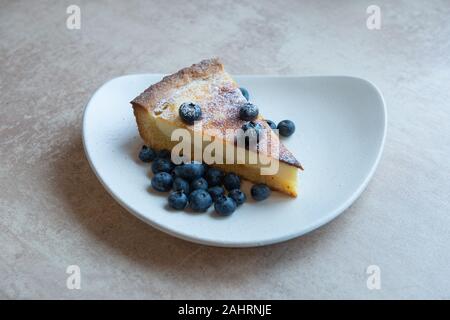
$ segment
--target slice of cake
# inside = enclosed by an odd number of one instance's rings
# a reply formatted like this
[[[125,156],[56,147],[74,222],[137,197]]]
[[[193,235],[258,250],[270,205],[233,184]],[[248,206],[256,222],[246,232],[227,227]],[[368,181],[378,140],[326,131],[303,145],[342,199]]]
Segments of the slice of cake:
[[[253,182],[266,184],[271,188],[293,196],[297,196],[297,179],[298,169],[302,168],[300,164],[289,150],[280,141],[260,113],[252,123],[258,125],[265,134],[260,137],[256,148],[250,148],[236,142],[236,135],[229,133],[240,130],[248,122],[241,119],[240,108],[248,102],[240,90],[237,84],[225,70],[222,64],[218,59],[208,59],[165,77],[159,82],[152,85],[130,103],[133,107],[140,135],[147,145],[155,149],[166,149],[171,150],[180,143],[172,140],[172,133],[177,129],[185,129],[192,134],[192,145],[190,157],[207,150],[210,140],[223,145],[227,154],[213,154],[221,159],[215,163],[207,163],[226,172],[233,172]],[[180,117],[179,111],[181,104],[192,103],[201,107],[201,118],[194,124],[189,124]],[[244,161],[236,155],[245,154],[245,159],[249,160],[253,156],[257,156],[258,162]],[[203,137],[200,144],[194,144],[195,137],[199,135]],[[269,162],[276,170],[266,170]],[[227,151],[232,151],[232,160]]]

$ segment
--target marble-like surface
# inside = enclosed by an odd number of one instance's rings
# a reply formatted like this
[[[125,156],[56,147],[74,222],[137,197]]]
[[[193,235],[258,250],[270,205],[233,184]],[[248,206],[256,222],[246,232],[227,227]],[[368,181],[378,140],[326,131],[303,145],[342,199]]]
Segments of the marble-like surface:
[[[194,298],[450,298],[450,61],[450,3],[446,1],[356,1],[189,1],[23,1],[1,0],[0,5],[0,221],[0,298]],[[135,218],[113,200],[96,179],[85,158],[81,138],[81,119],[84,106],[93,92],[108,79],[130,73],[171,72],[204,58],[219,55],[233,74],[290,74],[294,75],[343,74],[367,78],[377,84],[383,92],[388,106],[389,122],[385,151],[375,176],[362,196],[339,218],[306,236],[273,246],[249,249],[225,249],[202,246],[179,240],[154,229]],[[370,31],[366,27],[366,7],[371,4],[380,5],[382,15],[382,29]],[[73,3],[81,6],[81,30],[66,29],[66,7]],[[66,289],[66,267],[73,264],[81,266],[81,290]],[[373,263],[381,268],[381,290],[368,290],[366,268]]]

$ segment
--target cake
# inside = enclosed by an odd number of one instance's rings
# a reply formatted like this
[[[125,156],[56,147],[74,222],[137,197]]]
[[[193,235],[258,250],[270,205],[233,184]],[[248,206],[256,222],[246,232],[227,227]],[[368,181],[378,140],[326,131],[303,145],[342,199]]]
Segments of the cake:
[[[291,152],[286,148],[260,114],[254,121],[261,125],[266,133],[259,141],[257,149],[246,148],[244,152],[241,145],[236,144],[236,137],[228,134],[227,131],[240,129],[246,121],[240,119],[239,115],[240,105],[247,103],[238,85],[226,71],[218,58],[205,60],[163,78],[160,82],[153,84],[131,102],[138,127],[139,133],[146,145],[158,150],[165,149],[172,150],[180,141],[172,141],[171,136],[175,129],[186,129],[193,137],[201,135],[224,146],[224,150],[234,148],[234,160],[226,159],[209,164],[226,172],[233,172],[244,178],[256,183],[266,183],[270,188],[294,197],[297,196],[297,183],[298,169],[302,169],[301,165]],[[186,102],[190,102],[200,105],[202,113],[200,125],[183,122],[179,115],[180,105]],[[201,144],[193,145],[189,158],[193,159],[196,151],[201,154],[207,147],[209,142],[202,140]],[[244,154],[247,160],[251,155],[259,157],[257,163],[237,162],[237,154]],[[272,174],[261,174],[269,162],[277,165],[277,171]],[[262,149],[259,145],[266,146]]]

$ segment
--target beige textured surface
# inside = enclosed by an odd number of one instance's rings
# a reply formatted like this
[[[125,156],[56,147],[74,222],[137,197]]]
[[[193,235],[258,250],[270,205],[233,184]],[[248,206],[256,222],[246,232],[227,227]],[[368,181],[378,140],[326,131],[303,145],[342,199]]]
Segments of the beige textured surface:
[[[0,148],[2,160],[0,171],[0,298],[380,298],[450,298],[450,128],[450,59],[450,5],[448,1],[430,1],[426,7],[422,1],[375,1],[382,9],[382,30],[370,31],[365,27],[366,7],[373,2],[355,1],[284,1],[277,4],[271,1],[181,1],[0,1]],[[239,250],[204,247],[179,240],[158,231],[139,221],[113,201],[94,176],[84,156],[80,134],[83,107],[93,92],[109,78],[131,73],[169,72],[213,55],[220,55],[232,74],[345,74],[368,78],[382,88],[388,105],[389,123],[385,152],[375,176],[362,196],[347,212],[331,223],[301,238],[269,247]],[[66,7],[73,2],[81,5],[81,30],[72,31],[65,28]],[[372,263],[381,267],[382,290],[369,291],[366,287],[366,267]],[[65,268],[71,264],[80,265],[82,274],[81,290],[67,290]]]

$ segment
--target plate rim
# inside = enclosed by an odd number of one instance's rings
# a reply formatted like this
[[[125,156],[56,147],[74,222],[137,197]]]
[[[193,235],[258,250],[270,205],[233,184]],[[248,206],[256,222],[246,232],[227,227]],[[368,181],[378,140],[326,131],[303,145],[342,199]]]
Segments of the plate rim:
[[[260,78],[343,78],[356,80],[364,82],[376,92],[381,102],[382,107],[383,125],[381,142],[377,151],[377,155],[367,175],[359,186],[347,200],[334,210],[328,214],[303,228],[300,232],[296,232],[262,241],[228,242],[220,242],[207,239],[203,239],[188,234],[173,230],[166,226],[156,222],[148,218],[136,211],[116,195],[104,181],[94,165],[87,147],[86,139],[86,130],[87,116],[93,101],[102,89],[107,86],[110,82],[123,78],[127,78],[139,76],[158,76],[162,77],[166,75],[162,73],[136,73],[115,77],[107,81],[98,87],[85,106],[83,111],[82,124],[82,139],[83,147],[86,157],[91,168],[97,178],[105,189],[112,197],[116,201],[130,213],[142,221],[163,232],[180,239],[198,244],[215,247],[244,248],[265,246],[287,241],[299,237],[319,228],[324,225],[333,220],[348,209],[359,197],[366,188],[373,176],[379,164],[383,153],[387,132],[387,126],[388,120],[386,102],[380,89],[371,81],[363,78],[346,75],[309,75],[305,76],[293,75],[256,75],[234,74],[233,77]]]

